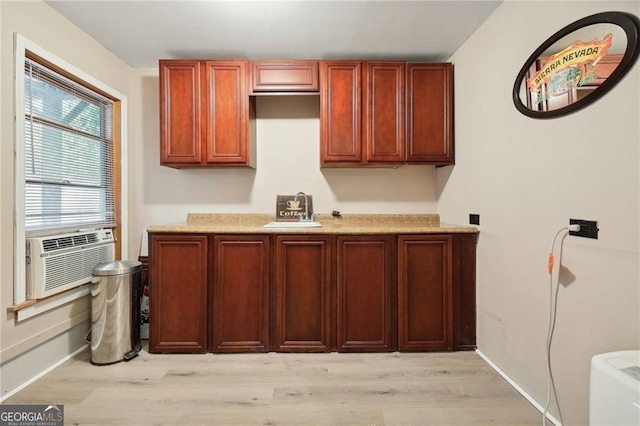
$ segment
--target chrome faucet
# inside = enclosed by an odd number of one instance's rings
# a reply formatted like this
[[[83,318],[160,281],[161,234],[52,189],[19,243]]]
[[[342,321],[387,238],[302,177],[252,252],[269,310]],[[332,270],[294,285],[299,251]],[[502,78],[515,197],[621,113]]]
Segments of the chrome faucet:
[[[307,195],[303,192],[299,192],[295,195],[294,200],[295,201],[293,202],[298,201],[298,196],[303,196],[304,198],[304,203],[305,207],[304,212],[304,217],[300,216],[300,221],[313,221],[313,214],[311,218],[309,216],[308,207],[309,207],[308,203],[308,199]]]

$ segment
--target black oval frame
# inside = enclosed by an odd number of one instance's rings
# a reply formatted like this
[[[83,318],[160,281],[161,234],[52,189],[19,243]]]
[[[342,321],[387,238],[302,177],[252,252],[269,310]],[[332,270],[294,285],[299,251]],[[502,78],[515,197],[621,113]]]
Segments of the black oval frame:
[[[512,96],[515,107],[524,115],[534,118],[556,118],[576,111],[598,100],[615,86],[622,79],[635,63],[640,52],[638,45],[640,29],[640,21],[638,17],[629,13],[612,11],[599,13],[585,17],[566,26],[547,39],[527,60],[517,76],[514,84]],[[520,98],[520,89],[527,72],[537,58],[550,47],[562,38],[583,27],[602,23],[608,23],[616,25],[623,29],[627,38],[627,46],[624,54],[619,64],[606,80],[585,97],[567,106],[551,111],[537,111],[527,108]]]

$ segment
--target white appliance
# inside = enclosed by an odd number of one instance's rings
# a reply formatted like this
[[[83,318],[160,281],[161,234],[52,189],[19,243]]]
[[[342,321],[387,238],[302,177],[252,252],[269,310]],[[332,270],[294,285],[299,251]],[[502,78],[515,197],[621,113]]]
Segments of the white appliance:
[[[89,282],[92,278],[93,268],[102,263],[114,261],[115,255],[113,232],[110,228],[90,231],[70,233],[44,237],[30,238],[26,239],[27,299],[39,299],[53,295]]]
[[[640,426],[640,350],[628,350],[601,354],[593,356],[591,362],[590,393],[589,416],[591,426]]]

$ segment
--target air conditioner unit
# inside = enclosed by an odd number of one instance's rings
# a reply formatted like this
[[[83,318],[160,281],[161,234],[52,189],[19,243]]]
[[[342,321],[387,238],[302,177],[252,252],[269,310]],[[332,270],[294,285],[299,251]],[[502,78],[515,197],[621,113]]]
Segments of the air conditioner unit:
[[[39,299],[53,295],[89,282],[91,280],[94,267],[101,263],[114,261],[115,255],[113,234],[111,228],[92,231],[71,233],[44,237],[28,238],[26,242],[27,299]]]

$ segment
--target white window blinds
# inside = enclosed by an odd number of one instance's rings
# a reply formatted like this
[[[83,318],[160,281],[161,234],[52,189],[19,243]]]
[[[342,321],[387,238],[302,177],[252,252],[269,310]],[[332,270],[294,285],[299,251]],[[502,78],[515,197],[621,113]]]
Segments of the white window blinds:
[[[113,106],[112,101],[68,79],[54,71],[28,58],[25,66],[25,231],[66,230],[95,227],[116,227],[114,188],[113,145],[112,128]]]

